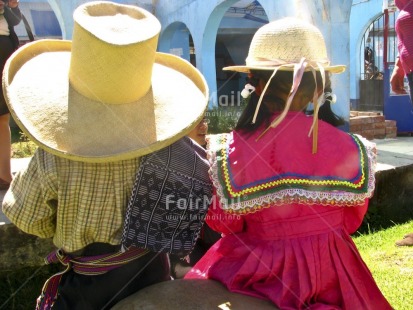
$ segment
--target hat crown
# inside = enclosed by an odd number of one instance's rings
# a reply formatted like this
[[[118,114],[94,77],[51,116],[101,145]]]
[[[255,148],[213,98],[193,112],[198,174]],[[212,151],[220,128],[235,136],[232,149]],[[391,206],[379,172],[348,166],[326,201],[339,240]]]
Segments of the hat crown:
[[[83,4],[74,11],[74,26],[72,42],[72,51],[69,75],[70,82],[74,89],[87,98],[106,103],[113,104],[129,103],[137,100],[145,95],[151,87],[151,79],[157,46],[158,38],[161,26],[157,18],[145,10],[135,6],[124,5],[120,6],[110,2],[101,1]]]
[[[86,3],[75,10],[74,17],[75,21],[72,41],[47,39],[39,40],[26,44],[10,56],[6,63],[3,76],[4,95],[14,120],[30,139],[49,152],[61,157],[84,162],[99,163],[131,159],[153,152],[169,145],[188,134],[204,116],[208,101],[208,86],[202,74],[189,62],[177,56],[156,52],[160,24],[152,14],[135,6],[102,1]]]
[[[246,62],[247,66],[273,65],[292,64],[299,63],[303,57],[310,61],[318,62],[329,66],[325,42],[321,32],[314,26],[310,24],[294,18],[288,17],[266,24],[257,31],[252,40]]]

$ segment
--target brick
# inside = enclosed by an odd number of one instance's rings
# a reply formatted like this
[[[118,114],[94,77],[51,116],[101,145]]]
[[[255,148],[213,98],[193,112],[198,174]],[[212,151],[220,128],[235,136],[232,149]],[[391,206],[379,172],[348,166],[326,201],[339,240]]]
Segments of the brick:
[[[397,137],[397,133],[386,133],[385,139],[386,138],[396,138]]]
[[[379,123],[374,123],[373,126],[374,129],[384,129],[386,128],[386,124],[384,121]]]
[[[376,127],[373,126],[376,124],[372,123],[363,123],[362,125],[362,129],[363,131],[368,130],[372,130]]]
[[[355,118],[351,118],[349,121],[350,125],[353,125],[351,124],[356,125],[363,124],[364,120],[363,119],[358,117],[353,117]]]
[[[365,130],[362,132],[362,136],[369,140],[370,140],[374,139],[374,130]]]
[[[397,127],[386,127],[386,131],[385,132],[390,134],[392,133],[396,133],[397,135]]]
[[[357,134],[363,136],[362,131],[355,131],[353,132],[350,133]]]
[[[352,132],[361,131],[362,129],[362,124],[358,124],[354,125],[350,123],[350,132]]]
[[[373,116],[382,115],[382,113],[381,112],[365,111],[354,111],[352,112],[356,112],[358,116]]]
[[[387,126],[391,127],[395,127],[397,126],[397,122],[394,120],[385,120],[386,127]]]
[[[374,138],[377,139],[383,139],[386,135],[386,128],[378,128],[380,129],[375,129],[374,132]]]
[[[376,116],[371,116],[372,122],[375,123],[385,122],[385,117],[382,115],[378,115]]]
[[[355,117],[350,119],[350,122],[354,124],[355,124],[372,123],[373,121],[370,117],[366,116],[357,116]]]
[[[374,122],[374,118],[369,116],[358,116],[363,119],[363,122],[364,124],[368,123],[372,123]]]
[[[373,139],[382,139],[388,137],[393,137],[397,135],[397,131],[396,122],[392,120],[386,120],[382,113],[380,112],[354,111],[350,111],[351,116],[349,122],[350,132],[353,133],[358,134],[370,140]]]

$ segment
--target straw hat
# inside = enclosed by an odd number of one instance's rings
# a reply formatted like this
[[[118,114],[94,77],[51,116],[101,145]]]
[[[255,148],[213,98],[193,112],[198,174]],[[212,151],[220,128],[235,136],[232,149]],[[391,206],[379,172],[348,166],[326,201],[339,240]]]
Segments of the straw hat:
[[[293,71],[293,81],[289,95],[286,101],[284,109],[258,137],[257,139],[261,138],[270,128],[275,128],[283,121],[289,110],[292,102],[300,84],[304,71],[320,71],[323,82],[322,88],[324,92],[325,76],[325,70],[334,73],[342,73],[345,69],[344,65],[331,66],[327,54],[326,46],[321,32],[313,25],[299,19],[292,17],[288,17],[267,24],[260,28],[253,36],[245,66],[229,66],[222,69],[240,72],[249,72],[252,70],[265,70],[272,71],[272,74],[261,93],[255,111],[252,122],[255,123],[262,101],[272,79],[278,70],[287,71]],[[312,101],[314,105],[313,124],[308,135],[313,135],[313,143],[312,152],[316,154],[317,150],[318,124],[319,97],[317,87],[314,92]]]
[[[40,40],[24,46],[10,57],[5,67],[3,82],[4,93],[12,115],[22,130],[41,147],[58,156],[85,162],[104,162],[128,159],[147,154],[171,144],[191,131],[203,119],[208,100],[208,87],[201,73],[185,60],[175,56],[156,52],[158,38],[161,26],[159,22],[152,14],[136,6],[122,5],[104,1],[84,3],[74,11],[73,41],[55,40]]]
[[[302,57],[317,70],[314,64],[318,63],[327,71],[334,73],[342,73],[345,69],[345,65],[330,66],[330,61],[328,60],[326,47],[324,39],[320,31],[313,25],[302,20],[292,17],[286,17],[267,24],[258,29],[254,35],[250,45],[249,51],[245,66],[233,66],[222,68],[226,70],[241,72],[250,72],[251,69],[256,70],[269,70],[273,71],[275,69],[293,71],[295,64],[299,64]]]

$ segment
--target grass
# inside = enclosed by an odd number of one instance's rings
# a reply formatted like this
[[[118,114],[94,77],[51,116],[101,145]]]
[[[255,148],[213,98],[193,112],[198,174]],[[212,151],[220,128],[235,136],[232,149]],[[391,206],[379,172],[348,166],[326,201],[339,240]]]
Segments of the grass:
[[[13,127],[11,129],[11,139],[12,157],[15,158],[23,158],[32,156],[37,148],[37,146],[34,142],[30,141],[28,137],[23,133],[21,132],[19,128]]]
[[[405,310],[412,309],[413,299],[413,265],[413,247],[399,247],[395,246],[395,241],[400,239],[407,233],[413,232],[413,221],[402,224],[398,224],[387,229],[372,233],[355,236],[353,239],[358,248],[363,259],[372,273],[379,287],[394,309],[399,310]]]

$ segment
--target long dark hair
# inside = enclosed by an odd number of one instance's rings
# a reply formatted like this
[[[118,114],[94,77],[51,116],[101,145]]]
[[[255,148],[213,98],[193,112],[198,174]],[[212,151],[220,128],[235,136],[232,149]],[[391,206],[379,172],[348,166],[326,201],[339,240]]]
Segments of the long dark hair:
[[[345,119],[337,115],[333,112],[331,107],[331,103],[333,103],[332,89],[331,84],[330,74],[327,73],[325,79],[325,85],[324,94],[325,96],[323,105],[319,108],[318,117],[319,119],[324,121],[330,124],[335,127],[341,126],[345,124]]]
[[[252,121],[259,99],[259,95],[253,92],[235,127],[235,130],[242,130],[248,132],[252,132],[263,124],[267,126],[270,124],[272,114],[269,107],[264,103],[265,99],[265,95],[257,115],[256,121],[253,125]],[[290,71],[278,71],[273,78],[269,86],[273,90],[273,93],[288,94],[291,88],[293,80],[293,73]],[[344,119],[336,115],[331,108],[331,96],[326,98],[324,103],[319,110],[318,118],[336,127],[344,124]],[[308,98],[308,103],[312,100],[314,89],[316,86],[312,72],[304,72],[300,85],[297,91],[296,95]],[[252,71],[249,83],[256,87],[260,78],[267,82],[272,73],[271,71]],[[285,103],[280,97],[275,98],[271,98],[276,102],[277,107],[273,107],[272,111],[277,110],[281,111],[284,107]],[[331,93],[331,83],[329,75],[326,74],[325,92]],[[322,81],[320,73],[316,72],[317,85],[322,85]],[[303,107],[303,111],[307,108],[306,107]]]

